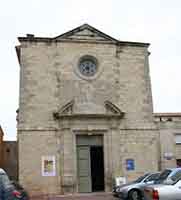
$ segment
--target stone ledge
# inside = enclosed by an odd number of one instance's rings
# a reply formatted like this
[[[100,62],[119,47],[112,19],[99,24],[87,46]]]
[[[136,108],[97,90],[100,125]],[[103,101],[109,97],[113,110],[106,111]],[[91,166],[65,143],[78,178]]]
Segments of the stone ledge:
[[[63,115],[59,115],[58,113],[53,113],[53,115],[56,120],[59,119],[81,119],[79,118],[83,119],[81,118],[90,119],[90,118],[97,119],[101,119],[99,118],[103,119],[101,118],[106,119],[112,119],[110,118],[116,119],[120,119],[122,118],[124,114],[77,114],[65,115],[67,114]]]

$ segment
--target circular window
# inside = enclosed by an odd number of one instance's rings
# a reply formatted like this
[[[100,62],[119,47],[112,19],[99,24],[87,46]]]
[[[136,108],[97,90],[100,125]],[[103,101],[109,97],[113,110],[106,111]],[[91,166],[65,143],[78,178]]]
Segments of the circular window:
[[[82,75],[90,77],[95,75],[97,71],[97,62],[95,58],[90,56],[85,56],[80,60],[79,65],[79,70]]]

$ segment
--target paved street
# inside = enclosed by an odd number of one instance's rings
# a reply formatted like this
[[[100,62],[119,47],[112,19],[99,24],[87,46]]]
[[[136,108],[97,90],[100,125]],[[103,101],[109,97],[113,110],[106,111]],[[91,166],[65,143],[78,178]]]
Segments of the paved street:
[[[115,199],[112,195],[111,193],[92,193],[88,194],[82,194],[68,195],[64,195],[48,196],[39,196],[31,198],[33,200],[115,200]]]

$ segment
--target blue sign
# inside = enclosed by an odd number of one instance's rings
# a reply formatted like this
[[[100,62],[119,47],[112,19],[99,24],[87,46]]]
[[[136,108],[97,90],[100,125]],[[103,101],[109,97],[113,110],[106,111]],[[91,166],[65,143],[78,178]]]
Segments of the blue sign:
[[[135,170],[135,163],[133,159],[126,159],[126,168],[128,171]]]

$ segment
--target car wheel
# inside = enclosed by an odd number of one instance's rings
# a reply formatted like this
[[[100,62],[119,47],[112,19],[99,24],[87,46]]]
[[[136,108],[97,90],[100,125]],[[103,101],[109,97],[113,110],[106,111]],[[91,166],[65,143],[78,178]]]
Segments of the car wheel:
[[[131,190],[128,195],[128,200],[142,200],[142,197],[139,191],[137,190]]]

